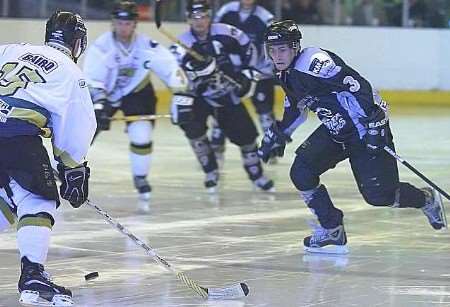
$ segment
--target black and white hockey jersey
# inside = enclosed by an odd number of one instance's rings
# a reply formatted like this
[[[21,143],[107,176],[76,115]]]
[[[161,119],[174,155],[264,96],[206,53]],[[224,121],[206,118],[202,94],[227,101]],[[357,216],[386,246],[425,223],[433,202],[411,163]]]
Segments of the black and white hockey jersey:
[[[374,112],[379,107],[386,111],[386,105],[372,88],[371,84],[355,70],[350,67],[337,55],[329,51],[313,47],[303,49],[294,61],[290,69],[278,75],[288,94],[285,100],[285,107],[281,127],[285,133],[289,135],[301,124],[306,120],[307,110],[313,111],[327,128],[335,141],[344,142],[355,136],[361,138],[366,132],[366,128],[360,123],[360,119],[366,117]]]
[[[189,48],[194,50],[203,56],[211,56],[215,58],[219,71],[233,78],[244,68],[253,67],[256,63],[256,55],[255,48],[248,37],[244,32],[233,26],[219,23],[211,24],[208,36],[206,40],[199,40],[197,36],[190,30],[186,31],[178,37],[179,41]],[[235,93],[236,85],[217,73],[213,78],[197,80],[192,83],[196,94],[201,96],[211,104],[217,106],[232,102],[235,104],[241,102]],[[190,61],[195,60],[193,56],[187,52],[184,48],[177,44],[170,47],[182,68],[187,69],[186,64]]]
[[[256,4],[251,10],[244,10],[242,9],[239,1],[231,1],[231,2],[224,4],[216,13],[213,20],[218,23],[226,23],[234,26],[245,32],[257,49],[258,55],[258,60],[256,66],[256,68],[265,74],[269,75],[273,75],[273,67],[271,61],[266,58],[264,50],[264,36],[267,26],[271,24],[274,18],[274,15],[264,8]]]

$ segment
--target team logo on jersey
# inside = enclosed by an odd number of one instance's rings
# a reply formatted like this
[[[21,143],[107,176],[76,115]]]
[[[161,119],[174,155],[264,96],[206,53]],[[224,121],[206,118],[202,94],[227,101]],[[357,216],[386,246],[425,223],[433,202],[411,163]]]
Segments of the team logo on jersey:
[[[27,62],[38,68],[41,68],[44,72],[48,74],[54,70],[58,67],[57,63],[55,61],[51,60],[40,54],[35,54],[27,53],[23,55],[18,59]]]
[[[80,79],[79,78],[78,83],[80,87],[81,88],[85,88],[87,85],[87,83],[85,79]]]
[[[315,74],[319,74],[323,67],[324,67],[330,64],[331,61],[329,59],[325,59],[324,62],[317,58],[314,58],[309,68],[309,71],[313,72]]]
[[[338,135],[341,129],[345,126],[346,122],[346,121],[339,112],[334,114],[331,110],[324,108],[318,107],[315,111],[318,116],[320,120],[327,128],[332,135]]]
[[[0,121],[1,123],[5,123],[8,117],[12,111],[13,109],[14,108],[1,99],[0,100]]]

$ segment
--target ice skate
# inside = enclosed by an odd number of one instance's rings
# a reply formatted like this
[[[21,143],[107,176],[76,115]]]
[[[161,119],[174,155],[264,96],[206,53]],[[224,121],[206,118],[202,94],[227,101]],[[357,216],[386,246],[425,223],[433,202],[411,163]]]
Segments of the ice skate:
[[[435,190],[429,187],[426,187],[421,189],[425,194],[426,203],[421,209],[426,216],[431,226],[436,230],[443,228],[447,228],[447,223],[445,209],[444,210],[442,199],[439,193]]]
[[[275,191],[274,182],[263,175],[257,179],[253,181],[254,187],[255,190],[262,191],[272,193],[276,192]]]
[[[152,189],[146,178],[146,176],[134,176],[134,184],[139,194],[139,200],[142,201],[149,201],[151,197],[151,193]]]
[[[21,276],[18,284],[18,288],[20,295],[19,303],[24,306],[71,306],[74,304],[71,291],[55,284],[50,279],[49,274],[44,271],[43,265],[29,261],[27,257],[23,257],[21,261]]]
[[[217,193],[218,189],[218,185],[219,175],[217,169],[206,174],[206,178],[205,179],[204,184],[206,188],[208,193],[212,194]]]
[[[311,225],[314,227],[312,235],[304,238],[304,250],[311,253],[332,254],[346,254],[349,252],[346,245],[347,241],[345,230],[343,225],[340,225],[332,229],[326,229],[318,225]]]

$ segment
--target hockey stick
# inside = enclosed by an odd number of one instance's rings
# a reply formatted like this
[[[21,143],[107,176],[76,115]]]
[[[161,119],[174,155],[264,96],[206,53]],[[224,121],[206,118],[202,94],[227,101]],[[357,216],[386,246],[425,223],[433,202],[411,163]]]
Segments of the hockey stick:
[[[155,5],[155,9],[154,14],[155,24],[158,30],[170,40],[175,43],[179,45],[189,53],[194,58],[199,61],[206,61],[204,56],[193,49],[189,47],[163,28],[161,27],[162,23],[161,11],[162,5],[162,0],[156,0]],[[227,75],[217,67],[218,71],[222,72],[224,78],[226,79],[235,86],[240,89],[243,86],[240,84],[230,76]]]
[[[108,213],[104,211],[97,205],[88,200],[87,199],[86,204],[95,209],[98,214],[103,216],[104,219],[114,228],[125,235],[137,245],[144,249],[149,256],[150,256],[159,264],[176,275],[176,276],[182,283],[204,299],[235,299],[247,296],[249,292],[248,286],[244,283],[235,284],[228,287],[220,288],[206,288],[201,286],[195,281],[191,279],[182,272],[176,270],[164,259],[158,255],[154,249],[142,241],[138,238],[122,225],[113,219]]]
[[[450,200],[450,195],[443,190],[434,183],[429,179],[410,164],[394,152],[390,147],[386,146],[385,145],[384,150],[394,157],[394,158],[405,166],[418,176],[436,190],[442,195],[449,200]]]
[[[169,114],[157,114],[155,115],[135,115],[123,116],[111,117],[110,119],[113,121],[129,121],[148,120],[153,120],[161,118],[171,118],[171,115]]]

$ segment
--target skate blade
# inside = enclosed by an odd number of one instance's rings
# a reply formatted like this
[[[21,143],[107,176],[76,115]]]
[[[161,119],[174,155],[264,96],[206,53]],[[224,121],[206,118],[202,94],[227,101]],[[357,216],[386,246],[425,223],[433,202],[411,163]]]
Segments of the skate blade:
[[[270,194],[276,193],[276,191],[275,187],[271,187],[270,189],[265,190],[255,185],[253,185],[253,191],[258,192],[262,192]]]
[[[20,296],[19,303],[23,306],[47,306],[62,307],[73,306],[74,303],[71,297],[66,295],[54,295],[52,301],[45,300],[39,296],[39,292],[35,291],[23,290]]]
[[[151,192],[147,192],[143,193],[140,193],[139,196],[139,200],[142,201],[149,201],[151,197]]]
[[[212,187],[207,188],[207,193],[210,194],[217,194],[218,192],[218,187],[216,186]]]
[[[304,250],[309,253],[316,254],[327,254],[344,255],[349,253],[349,248],[345,245],[331,245],[319,248],[311,247],[304,246]]]
[[[147,201],[139,200],[138,203],[137,208],[137,212],[140,214],[146,214],[150,212],[150,205],[149,201]]]

